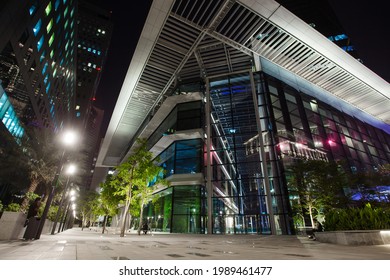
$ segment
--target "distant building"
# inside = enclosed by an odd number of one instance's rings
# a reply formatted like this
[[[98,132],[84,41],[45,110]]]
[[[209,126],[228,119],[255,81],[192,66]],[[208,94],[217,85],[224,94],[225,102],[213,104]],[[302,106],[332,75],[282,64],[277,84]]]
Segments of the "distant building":
[[[94,106],[92,106],[89,111],[89,114],[87,118],[86,128],[83,133],[84,137],[84,143],[89,146],[84,148],[82,152],[85,153],[83,164],[83,169],[84,173],[82,176],[82,181],[83,182],[79,183],[87,189],[94,189],[91,186],[93,176],[95,171],[95,167],[101,142],[101,127],[104,114],[104,110],[102,110]]]
[[[13,1],[5,0],[0,5],[0,111],[1,125],[12,135],[17,139],[23,138],[27,126],[50,128],[54,134],[68,128],[78,129],[81,137],[81,144],[78,148],[78,180],[73,182],[84,188],[89,188],[92,178],[98,150],[101,140],[100,130],[104,111],[94,106],[94,102],[110,43],[112,30],[111,12],[101,9],[85,1],[69,0],[50,0]]]
[[[111,12],[100,8],[89,2],[80,0],[78,7],[77,58],[77,81],[75,111],[74,119],[77,127],[82,135],[82,141],[83,145],[80,150],[79,174],[80,182],[77,182],[84,188],[89,189],[91,183],[100,142],[100,130],[103,118],[104,111],[94,106],[97,91],[101,76],[104,71],[104,67],[111,39],[113,24],[111,18]]]
[[[75,54],[76,50],[76,31],[77,25],[76,20],[77,8],[74,0],[63,1],[58,0],[54,1],[2,1],[0,15],[0,78],[2,82],[2,86],[19,120],[26,125],[49,127],[58,132],[64,126],[69,124],[73,113],[75,102],[76,68]],[[3,117],[3,124],[7,124],[7,113]]]
[[[294,14],[318,31],[345,51],[357,59],[362,62],[359,57],[359,53],[353,43],[353,38],[351,39],[342,26],[331,6],[327,0],[277,0],[278,3],[285,7]]]

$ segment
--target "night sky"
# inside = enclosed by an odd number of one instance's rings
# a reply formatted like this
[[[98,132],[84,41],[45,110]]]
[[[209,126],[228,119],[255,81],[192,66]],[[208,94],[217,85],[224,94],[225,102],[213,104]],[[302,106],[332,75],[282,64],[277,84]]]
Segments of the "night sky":
[[[105,110],[105,115],[102,130],[104,135],[106,130],[126,73],[151,4],[152,0],[132,1],[127,1],[111,0],[91,0],[92,3],[105,9],[112,11],[112,19],[114,23],[114,28],[113,35],[107,59],[103,69],[102,78],[98,89],[97,98],[95,105]],[[329,1],[345,30],[351,39],[365,65],[384,79],[390,83],[390,23],[386,1],[380,0],[329,0]]]
[[[334,10],[346,32],[355,46],[364,64],[370,69],[388,82],[390,82],[390,18],[388,6],[388,1],[382,0],[328,0]]]

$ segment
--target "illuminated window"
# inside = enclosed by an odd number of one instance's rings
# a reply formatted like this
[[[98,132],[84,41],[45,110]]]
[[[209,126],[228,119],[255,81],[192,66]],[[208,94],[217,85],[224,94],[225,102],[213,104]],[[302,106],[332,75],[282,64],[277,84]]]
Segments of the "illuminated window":
[[[354,46],[343,46],[342,49],[348,52],[353,51],[355,50]]]
[[[44,83],[47,84],[48,80],[48,79],[49,78],[47,74],[44,79]]]
[[[335,36],[334,35],[334,40],[337,41],[349,38],[344,34],[340,34]]]
[[[36,37],[39,32],[42,24],[42,20],[40,18],[39,20],[33,29],[34,34]]]
[[[51,30],[53,26],[53,19],[51,19],[46,28],[47,29],[47,33],[49,33]]]
[[[32,16],[36,11],[38,6],[36,2],[35,4],[32,5],[29,10],[29,14]]]
[[[44,36],[42,35],[40,39],[37,43],[37,48],[39,52],[40,50],[41,49],[44,42]]]
[[[52,6],[50,1],[45,10],[46,15],[48,16],[50,13],[52,9]]]
[[[46,53],[47,52],[43,51],[41,56],[40,57],[40,62],[42,62],[44,60]]]
[[[65,19],[68,13],[68,7],[67,7],[64,12],[64,17]]]
[[[50,81],[46,87],[46,92],[48,95],[51,85]]]
[[[49,42],[49,46],[51,46],[54,40],[54,34],[52,34],[52,36],[50,38],[48,44]]]
[[[47,61],[44,65],[43,69],[42,70],[42,74],[44,74],[46,72],[48,65]]]
[[[60,4],[60,0],[56,0],[55,5],[55,11],[57,11]]]
[[[50,57],[53,58],[54,54],[54,50],[53,49],[50,53]]]

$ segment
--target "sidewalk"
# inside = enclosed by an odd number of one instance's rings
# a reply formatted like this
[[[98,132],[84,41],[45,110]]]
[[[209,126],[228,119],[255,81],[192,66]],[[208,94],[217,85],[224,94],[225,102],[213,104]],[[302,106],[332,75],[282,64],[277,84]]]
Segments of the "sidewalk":
[[[202,235],[180,234],[168,234],[154,233],[146,235],[138,235],[134,233],[128,233],[123,239],[117,234],[109,233],[104,235],[97,231],[86,229],[74,228],[55,235],[43,234],[39,240],[31,241],[18,240],[10,241],[0,241],[0,260],[7,260],[136,260],[251,260],[390,260],[390,245],[364,246],[347,246],[321,243],[302,236],[272,236],[250,235]]]

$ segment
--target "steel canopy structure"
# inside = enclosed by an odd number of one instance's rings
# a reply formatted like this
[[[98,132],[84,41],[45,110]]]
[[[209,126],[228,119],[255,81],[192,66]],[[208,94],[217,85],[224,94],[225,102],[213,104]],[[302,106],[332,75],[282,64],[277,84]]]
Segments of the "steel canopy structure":
[[[390,84],[384,80],[278,3],[272,0],[193,0],[189,1],[175,0],[154,0],[151,7],[116,104],[97,162],[97,166],[115,166],[125,159],[131,145],[142,131],[143,125],[147,123],[164,101],[172,92],[180,81],[189,81],[217,75],[251,69],[255,71],[261,70],[263,64],[277,72],[305,82],[320,92],[350,105],[386,126],[390,123]]]

